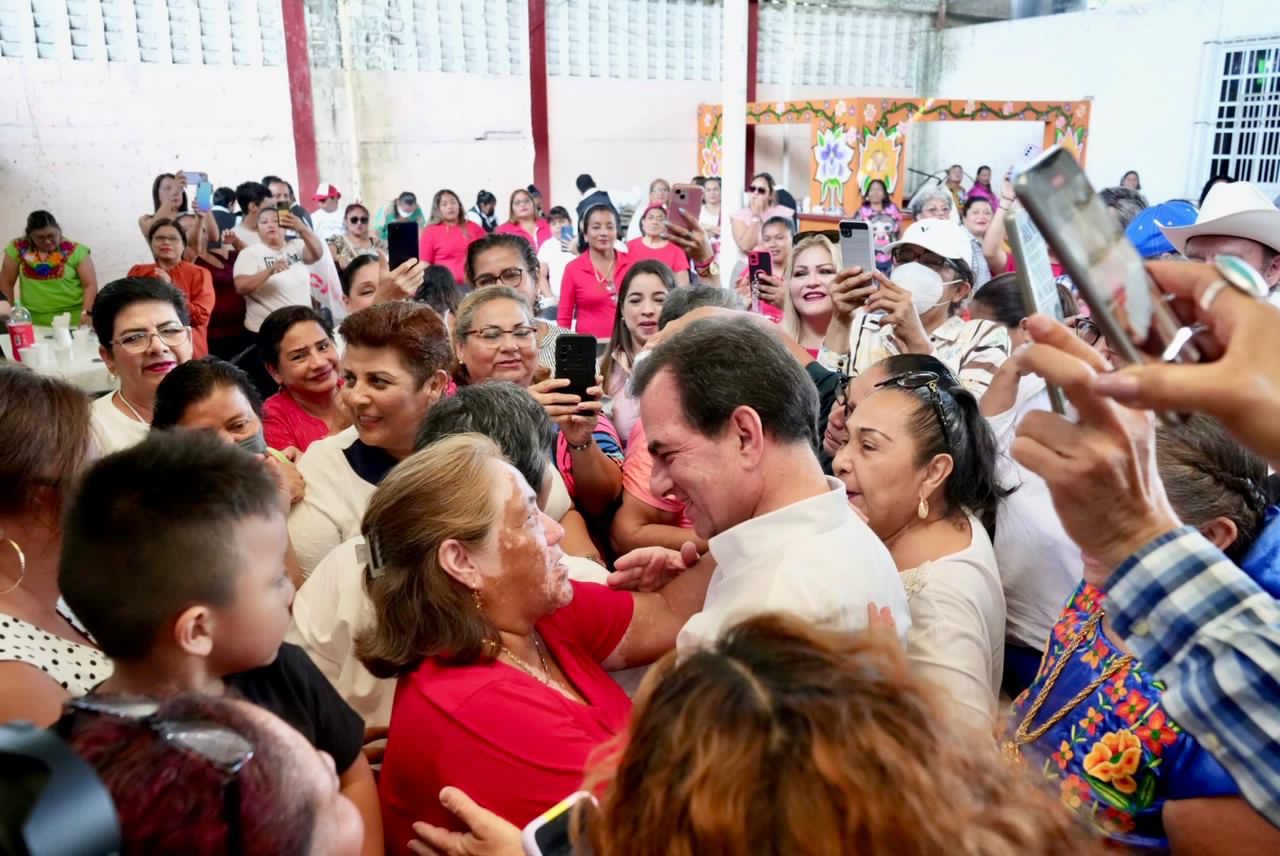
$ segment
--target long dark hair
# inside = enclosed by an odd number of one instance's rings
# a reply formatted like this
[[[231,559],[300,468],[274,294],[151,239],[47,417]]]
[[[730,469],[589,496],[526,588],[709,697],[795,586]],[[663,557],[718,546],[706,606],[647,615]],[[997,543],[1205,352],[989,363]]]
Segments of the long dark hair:
[[[159,189],[163,180],[168,179],[176,179],[176,175],[171,173],[161,173],[154,178],[152,189],[153,211],[158,211],[160,206]],[[186,210],[188,206],[188,200],[186,192],[184,187],[182,198],[181,210]]]
[[[30,212],[26,221],[25,231],[25,235],[29,240],[32,233],[39,230],[52,227],[58,229],[60,233],[62,229],[52,213],[44,210],[36,210]]]
[[[615,232],[620,233],[618,213],[610,203],[599,203],[591,206],[584,212],[579,225],[578,233],[579,253],[587,251],[588,245],[586,237],[587,231],[587,225],[592,215],[598,211],[607,211],[614,220]]]
[[[626,299],[634,279],[641,275],[651,275],[659,278],[669,293],[677,287],[673,272],[665,263],[654,259],[645,259],[633,265],[627,272],[622,281],[617,298],[612,334],[599,371],[607,384],[616,360],[615,355],[619,352],[624,353],[629,361],[633,361],[637,349],[630,331],[626,326],[623,316]]]

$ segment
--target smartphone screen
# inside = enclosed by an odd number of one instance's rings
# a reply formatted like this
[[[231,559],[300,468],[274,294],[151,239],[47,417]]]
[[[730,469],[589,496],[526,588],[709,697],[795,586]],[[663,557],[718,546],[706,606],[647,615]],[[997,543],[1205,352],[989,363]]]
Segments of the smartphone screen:
[[[202,213],[210,211],[212,208],[213,202],[212,198],[214,189],[212,184],[207,181],[201,181],[197,187],[194,203],[195,210]]]
[[[1045,314],[1059,321],[1065,320],[1047,244],[1024,209],[1005,214],[1006,230],[1016,262],[1015,273],[1027,313]],[[1061,390],[1050,383],[1047,389],[1053,411],[1065,415],[1065,403]]]
[[[561,241],[566,242],[571,241],[573,237],[573,227],[567,224],[561,227],[559,236]]]
[[[571,856],[575,852],[570,831],[572,810],[577,803],[583,800],[591,800],[593,804],[595,799],[585,792],[576,792],[532,821],[522,830],[521,837],[524,853],[530,856]]]
[[[843,268],[857,267],[864,271],[871,271],[876,269],[873,241],[869,223],[851,220],[843,220],[839,222],[840,245]]]
[[[593,336],[582,334],[561,334],[556,340],[555,353],[556,377],[569,379],[571,384],[559,392],[575,395],[584,400],[588,398],[587,390],[595,385],[597,339]]]
[[[419,253],[419,224],[415,221],[403,221],[387,223],[388,245],[388,262],[392,271],[408,260],[417,258]]]

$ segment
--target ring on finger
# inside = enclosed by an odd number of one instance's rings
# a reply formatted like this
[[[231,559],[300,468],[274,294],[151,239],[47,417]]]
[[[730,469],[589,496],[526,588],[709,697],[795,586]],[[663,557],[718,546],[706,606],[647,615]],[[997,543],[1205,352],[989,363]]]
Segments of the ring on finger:
[[[1206,288],[1199,300],[1199,305],[1202,311],[1206,313],[1210,312],[1213,303],[1219,297],[1223,290],[1231,286],[1225,278],[1218,278]]]

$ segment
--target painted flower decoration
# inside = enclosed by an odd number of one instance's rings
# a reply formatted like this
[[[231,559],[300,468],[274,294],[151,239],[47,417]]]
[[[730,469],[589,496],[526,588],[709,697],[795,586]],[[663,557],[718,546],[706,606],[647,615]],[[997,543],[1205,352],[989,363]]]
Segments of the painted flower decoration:
[[[1091,789],[1087,782],[1077,775],[1073,774],[1063,779],[1060,786],[1060,795],[1062,803],[1073,810],[1081,808],[1085,801],[1091,798]]]
[[[1130,690],[1126,698],[1117,705],[1116,712],[1122,719],[1131,724],[1136,723],[1139,718],[1150,705],[1150,701],[1144,697],[1136,690]]]
[[[711,128],[714,122],[714,116],[710,111],[704,114],[703,124],[707,128]]]
[[[1095,708],[1090,706],[1084,718],[1079,721],[1079,725],[1082,729],[1086,730],[1089,736],[1095,736],[1097,729],[1103,722],[1103,715]]]
[[[1055,140],[1057,144],[1072,153],[1077,160],[1081,159],[1082,154],[1084,147],[1084,133],[1083,129],[1067,129],[1069,130],[1057,132]]]
[[[873,135],[865,135],[857,176],[857,185],[864,194],[870,180],[877,179],[883,181],[890,195],[896,189],[898,175],[898,166],[901,147],[896,141],[896,135],[888,137],[882,127]]]
[[[840,118],[846,114],[848,107],[847,103],[843,100],[838,100],[834,106],[834,114]]]
[[[1125,834],[1133,831],[1136,825],[1133,816],[1129,812],[1110,806],[1106,806],[1095,816],[1094,820],[1099,829],[1108,834]]]
[[[965,103],[964,108],[964,112],[967,114],[973,114],[976,108],[976,101],[970,100]]]
[[[720,176],[722,141],[720,135],[712,135],[707,138],[701,153],[701,174],[707,176]]]
[[[864,110],[864,118],[867,123],[871,123],[874,122],[878,114],[877,109],[874,104],[868,103]]]
[[[1077,120],[1083,120],[1086,112],[1086,106],[1084,103],[1080,103],[1075,106],[1074,114]]]
[[[1103,782],[1110,782],[1120,793],[1133,794],[1138,787],[1133,775],[1137,770],[1142,756],[1141,742],[1127,728],[1119,731],[1106,733],[1090,750],[1083,762],[1085,772],[1090,776]]]
[[[834,204],[840,204],[843,197],[844,186],[852,176],[851,163],[855,152],[846,140],[846,130],[842,125],[819,130],[817,144],[813,149],[817,165],[815,176],[821,187],[821,195],[824,201],[828,200]]]
[[[1008,101],[1002,105],[1001,110],[1002,114],[1007,116],[1013,113],[1014,106],[1012,102]]]
[[[1177,728],[1167,717],[1164,711],[1158,709],[1153,711],[1144,723],[1137,730],[1137,735],[1145,746],[1155,755],[1161,755],[1165,746],[1170,746],[1176,742],[1178,733]]]
[[[1064,740],[1060,744],[1059,750],[1051,754],[1052,760],[1064,771],[1074,756],[1071,745],[1068,741]]]
[[[1128,691],[1127,686],[1121,675],[1117,675],[1111,684],[1106,688],[1105,693],[1109,700],[1114,704],[1118,704],[1124,700]]]

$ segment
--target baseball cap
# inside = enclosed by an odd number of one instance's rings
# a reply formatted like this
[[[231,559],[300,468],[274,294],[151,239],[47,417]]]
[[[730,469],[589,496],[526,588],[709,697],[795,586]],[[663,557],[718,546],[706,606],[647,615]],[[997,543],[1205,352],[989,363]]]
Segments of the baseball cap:
[[[968,262],[973,254],[970,233],[961,226],[948,220],[925,219],[914,222],[906,231],[900,240],[889,245],[887,249],[891,250],[904,245],[916,245],[947,259],[961,259]]]
[[[1148,207],[1137,214],[1126,229],[1125,235],[1144,259],[1156,258],[1165,254],[1179,252],[1175,246],[1164,233],[1163,229],[1169,227],[1184,227],[1193,225],[1197,218],[1197,210],[1190,202],[1183,200],[1173,200]]]
[[[324,201],[333,198],[341,198],[341,194],[335,186],[330,184],[320,184],[316,189],[313,198],[316,201]]]

